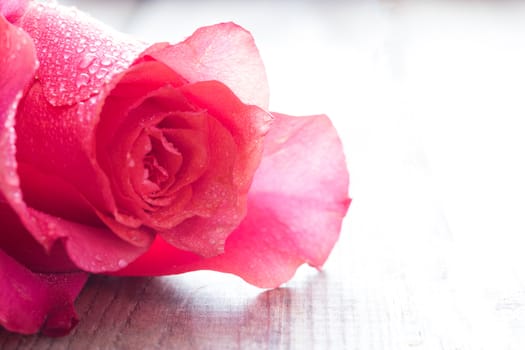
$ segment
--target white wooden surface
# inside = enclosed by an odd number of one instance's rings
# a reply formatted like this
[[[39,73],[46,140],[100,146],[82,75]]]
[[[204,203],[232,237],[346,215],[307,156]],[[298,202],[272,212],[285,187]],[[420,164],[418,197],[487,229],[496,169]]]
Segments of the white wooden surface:
[[[83,321],[72,336],[54,341],[37,337],[23,338],[0,332],[0,348],[178,348],[455,349],[525,349],[525,260],[523,253],[525,226],[525,3],[496,1],[432,2],[399,1],[325,2],[100,1],[67,1],[122,29],[150,40],[179,41],[199,26],[232,19],[253,32],[267,66],[274,110],[298,115],[327,112],[339,130],[347,151],[351,178],[351,194],[354,199],[340,241],[322,273],[305,268],[283,289],[262,292],[228,276],[204,272],[160,279],[94,279],[77,302]]]

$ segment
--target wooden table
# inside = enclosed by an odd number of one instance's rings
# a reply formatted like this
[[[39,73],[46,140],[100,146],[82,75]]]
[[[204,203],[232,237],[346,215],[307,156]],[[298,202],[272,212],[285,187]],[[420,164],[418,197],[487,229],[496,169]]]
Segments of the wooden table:
[[[259,290],[232,276],[203,272],[163,278],[123,278],[93,277],[76,303],[82,321],[69,337],[52,339],[36,336],[25,337],[0,331],[0,349],[403,349],[525,349],[525,260],[523,253],[525,230],[525,126],[525,6],[518,2],[437,2],[379,1],[348,3],[340,2],[196,2],[126,1],[78,1],[78,6],[124,30],[154,40],[180,40],[200,25],[232,19],[253,31],[268,69],[274,110],[297,115],[324,112],[330,115],[340,132],[347,152],[351,178],[352,205],[339,242],[322,272],[302,267],[295,278],[278,290]]]

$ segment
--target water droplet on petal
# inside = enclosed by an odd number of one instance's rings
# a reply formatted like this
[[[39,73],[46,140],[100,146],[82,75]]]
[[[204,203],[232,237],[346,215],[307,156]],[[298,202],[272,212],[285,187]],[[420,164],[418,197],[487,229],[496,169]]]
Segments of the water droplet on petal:
[[[123,259],[119,259],[118,262],[118,266],[121,268],[123,268],[127,266],[129,264]]]
[[[113,59],[109,56],[105,55],[102,59],[100,63],[103,66],[108,66],[112,65],[113,61]]]
[[[88,70],[90,74],[94,74],[98,71],[100,67],[99,66],[96,62],[93,62],[88,68]]]
[[[88,85],[88,83],[90,79],[89,75],[85,73],[80,73],[77,78],[76,83],[77,88],[82,88],[80,87]]]
[[[96,56],[91,54],[86,54],[82,59],[79,65],[80,70],[81,69],[84,69],[90,66],[94,60],[95,60]]]
[[[97,79],[101,79],[105,77],[108,74],[109,70],[105,68],[101,68],[96,72],[95,76]]]
[[[56,105],[57,101],[57,100],[56,96],[52,95],[51,95],[48,100],[49,103],[53,105]]]

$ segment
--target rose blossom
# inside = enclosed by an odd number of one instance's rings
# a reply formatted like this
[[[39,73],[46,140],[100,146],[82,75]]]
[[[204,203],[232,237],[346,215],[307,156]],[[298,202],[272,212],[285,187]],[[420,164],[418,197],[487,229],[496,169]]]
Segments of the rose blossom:
[[[4,229],[0,235],[0,326],[22,333],[34,333],[41,327],[47,335],[65,334],[77,321],[72,305],[89,272],[125,275],[162,275],[205,269],[233,273],[260,287],[276,287],[290,278],[301,263],[321,267],[336,241],[348,206],[348,176],[340,141],[327,116],[294,117],[268,112],[268,86],[263,65],[250,33],[230,22],[201,28],[180,44],[146,44],[114,32],[73,9],[50,4],[9,1],[1,5],[0,30],[0,122],[0,221]],[[28,307],[36,310],[34,314],[24,315]]]

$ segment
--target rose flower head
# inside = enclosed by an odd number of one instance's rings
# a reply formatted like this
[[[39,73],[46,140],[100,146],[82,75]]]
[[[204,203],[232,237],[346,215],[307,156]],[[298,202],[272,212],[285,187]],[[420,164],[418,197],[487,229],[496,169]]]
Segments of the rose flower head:
[[[223,23],[200,28],[183,42],[147,44],[110,29],[75,9],[49,3],[8,0],[0,4],[0,224],[0,325],[9,330],[22,333],[66,334],[78,321],[72,304],[90,274],[99,273],[130,276],[173,274],[204,269],[235,274],[259,287],[275,287],[290,279],[299,265],[322,266],[336,241],[348,206],[348,174],[340,140],[327,116],[294,117],[268,111],[268,86],[264,67],[251,34],[234,23]],[[28,307],[36,311],[26,315]]]

